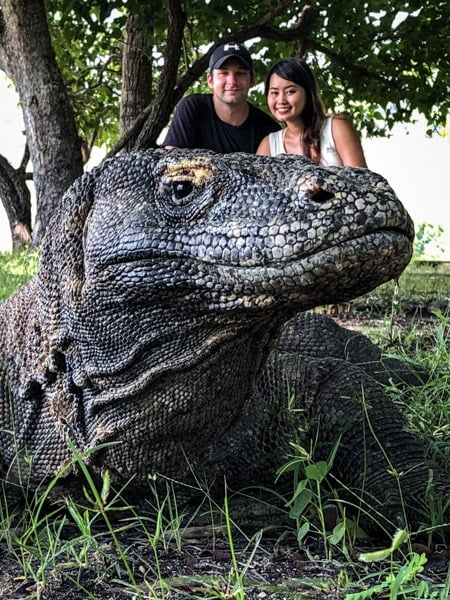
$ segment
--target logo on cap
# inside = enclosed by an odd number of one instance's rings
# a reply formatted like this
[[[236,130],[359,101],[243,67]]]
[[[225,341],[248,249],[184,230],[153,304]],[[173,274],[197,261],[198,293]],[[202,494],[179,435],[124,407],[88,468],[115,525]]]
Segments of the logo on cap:
[[[241,49],[241,45],[240,47],[237,43],[231,42],[232,43],[228,43],[224,44],[223,48],[225,52],[227,52],[231,50],[240,51]]]

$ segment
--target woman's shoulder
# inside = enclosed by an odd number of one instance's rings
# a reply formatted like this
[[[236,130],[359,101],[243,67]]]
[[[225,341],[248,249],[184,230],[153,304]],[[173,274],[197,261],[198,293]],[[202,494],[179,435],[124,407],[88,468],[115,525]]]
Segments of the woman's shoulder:
[[[349,137],[359,137],[357,130],[351,119],[348,115],[342,114],[337,114],[332,116],[330,120],[330,131],[336,140],[336,136],[341,136],[345,138]]]
[[[335,123],[345,123],[352,124],[349,118],[346,114],[340,113],[334,113],[326,115],[323,121],[322,126],[322,130],[332,127]]]
[[[339,121],[351,122],[349,115],[348,115],[344,113],[333,113],[326,116],[326,119],[330,119],[332,121],[336,120]]]
[[[283,143],[283,131],[282,129],[272,132],[266,135],[262,140],[259,145],[256,153],[260,155],[270,156],[274,156],[284,152]]]

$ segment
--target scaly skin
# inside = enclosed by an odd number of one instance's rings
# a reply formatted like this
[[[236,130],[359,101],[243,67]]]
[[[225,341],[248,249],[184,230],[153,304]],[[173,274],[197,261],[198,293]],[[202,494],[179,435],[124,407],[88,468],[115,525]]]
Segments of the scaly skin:
[[[411,258],[413,232],[411,220],[384,179],[365,169],[322,168],[301,157],[284,156],[273,159],[242,154],[220,156],[204,151],[160,150],[129,154],[112,159],[82,177],[68,191],[42,245],[41,263],[37,276],[4,304],[0,311],[1,373],[1,420],[0,451],[2,470],[11,483],[24,480],[31,490],[52,477],[72,459],[65,439],[69,436],[96,475],[108,469],[116,486],[133,479],[133,490],[142,496],[147,488],[146,478],[155,472],[189,482],[192,471],[219,482],[225,473],[230,486],[273,482],[276,470],[285,459],[288,441],[297,438],[299,430],[319,431],[318,456],[325,456],[334,440],[342,433],[342,448],[336,456],[336,474],[353,486],[365,486],[383,502],[392,486],[384,481],[385,461],[367,435],[361,403],[343,402],[342,396],[361,396],[361,381],[375,407],[369,409],[374,429],[399,469],[424,459],[419,443],[406,436],[414,449],[406,457],[390,438],[404,440],[403,420],[372,377],[361,368],[338,358],[313,358],[301,354],[301,326],[294,321],[277,350],[277,338],[289,318],[318,304],[349,300],[400,274]],[[287,411],[288,396],[294,389],[301,413]],[[414,480],[414,491],[424,486],[422,470]],[[69,475],[76,492],[77,468]],[[108,447],[90,452],[105,442]]]

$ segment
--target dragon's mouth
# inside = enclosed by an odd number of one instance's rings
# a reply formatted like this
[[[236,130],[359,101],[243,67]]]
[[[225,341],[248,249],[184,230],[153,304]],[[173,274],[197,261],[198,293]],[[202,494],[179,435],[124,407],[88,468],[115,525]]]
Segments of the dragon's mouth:
[[[391,245],[395,246],[399,244],[407,248],[412,246],[412,238],[407,232],[397,229],[379,229],[374,231],[362,232],[352,237],[327,240],[320,240],[314,243],[304,243],[295,250],[289,252],[286,256],[282,256],[284,250],[282,246],[277,247],[275,251],[273,246],[268,245],[265,256],[247,257],[243,254],[236,257],[234,261],[215,260],[207,256],[195,256],[195,260],[205,264],[209,263],[225,268],[237,268],[242,267],[259,269],[264,267],[284,270],[288,265],[300,264],[304,261],[312,260],[317,256],[319,261],[324,255],[331,254],[338,255],[341,249],[345,252],[351,247],[354,251],[355,256],[354,260],[358,260],[378,247],[388,249]],[[405,267],[409,261],[409,252],[405,252],[406,256],[398,257]]]
[[[166,242],[157,239],[141,240],[139,246],[131,235],[126,241],[116,241],[116,244],[108,254],[94,253],[88,263],[97,271],[116,265],[137,263],[163,264],[169,261],[176,261],[207,265],[213,268],[233,268],[256,269],[266,268],[284,269],[287,265],[300,262],[325,253],[338,251],[340,247],[355,246],[356,256],[363,256],[367,249],[380,243],[387,246],[391,243],[395,245],[402,239],[406,246],[412,246],[415,233],[406,226],[394,228],[362,228],[350,236],[335,235],[335,237],[298,240],[285,245],[279,242],[276,236],[265,238],[259,237],[253,243],[246,243],[243,238],[228,235],[225,247],[216,246],[217,250],[210,250],[205,241],[200,238],[187,247],[180,247],[175,241]],[[407,252],[405,267],[409,260],[409,252]],[[207,239],[214,238],[213,234],[208,234]]]
[[[94,273],[90,285],[95,286],[99,275],[114,288],[115,306],[119,307],[126,298],[127,304],[144,305],[148,308],[163,305],[166,312],[177,306],[190,306],[190,315],[238,310],[275,308],[277,304],[291,305],[296,310],[304,310],[319,304],[348,300],[359,296],[392,279],[397,279],[408,263],[412,253],[412,245],[409,235],[401,231],[385,229],[346,240],[333,245],[318,244],[318,248],[300,256],[291,256],[276,261],[245,259],[229,264],[203,256],[184,255],[170,252],[164,253],[137,251],[116,256]],[[109,306],[114,301],[105,287],[105,301]]]
[[[297,310],[304,310],[320,303],[325,303],[348,300],[361,295],[390,280],[398,278],[410,260],[412,252],[412,245],[409,237],[402,233],[386,230],[348,240],[336,246],[330,246],[287,263],[272,264],[268,266],[216,266],[218,277],[223,286],[219,304],[231,308],[235,303],[244,307],[265,308],[278,302],[287,303],[292,302]]]

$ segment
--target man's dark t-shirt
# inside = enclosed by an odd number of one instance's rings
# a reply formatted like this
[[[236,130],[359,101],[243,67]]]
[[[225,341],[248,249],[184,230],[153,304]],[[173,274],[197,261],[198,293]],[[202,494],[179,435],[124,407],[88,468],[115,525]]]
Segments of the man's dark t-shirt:
[[[266,113],[249,103],[249,116],[242,125],[234,126],[226,123],[219,119],[215,113],[212,94],[193,94],[183,98],[179,103],[175,112],[173,120],[165,139],[163,145],[174,146],[181,148],[201,148],[208,149],[221,153],[241,152],[254,153],[262,139],[270,133],[281,128],[276,121]]]

